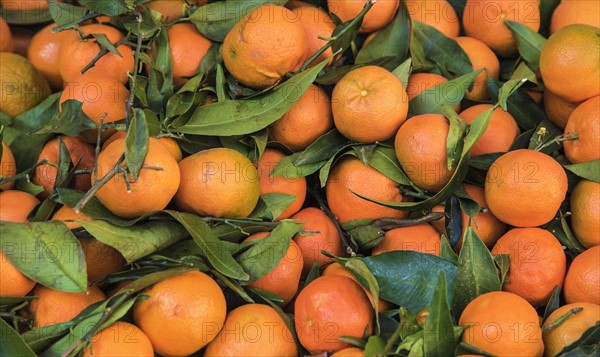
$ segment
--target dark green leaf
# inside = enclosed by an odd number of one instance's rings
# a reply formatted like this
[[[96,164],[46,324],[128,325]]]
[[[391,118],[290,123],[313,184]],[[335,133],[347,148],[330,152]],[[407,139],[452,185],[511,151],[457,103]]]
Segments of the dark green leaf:
[[[86,264],[80,244],[70,231],[63,223],[55,221],[37,222],[24,224],[5,222],[0,222],[0,236],[2,240],[1,249],[13,265],[29,278],[46,286],[59,290],[74,292],[87,292]]]
[[[505,153],[489,153],[491,154],[487,154],[476,156],[471,158],[470,162],[470,166],[477,169],[486,171],[490,168],[494,161],[504,154]]]
[[[52,1],[48,1],[49,8],[49,12],[51,16],[53,21],[59,26],[67,25],[72,23],[73,25],[77,23],[75,21],[85,16],[89,9],[62,2]]]
[[[21,336],[27,344],[34,352],[38,354],[49,348],[53,344],[66,334],[67,334],[70,328],[74,325],[73,321],[63,323],[55,324],[24,332]]]
[[[563,353],[559,354],[562,357],[570,357],[593,356],[598,356],[600,353],[600,345],[596,343],[596,344],[585,345],[576,347],[573,349]]]
[[[130,227],[119,227],[104,221],[97,220],[88,222],[84,221],[79,221],[80,225],[99,241],[116,249],[124,256],[128,263],[130,263],[149,255],[174,243],[186,237],[188,232],[180,225],[171,221],[151,221],[134,225]]]
[[[551,314],[560,307],[560,300],[561,286],[556,286],[553,290],[548,302],[546,305],[544,312],[542,323],[546,321],[550,314]]]
[[[303,285],[303,287],[305,287],[320,276],[320,271],[319,266],[317,262],[314,262],[308,274],[307,275]]]
[[[397,183],[401,185],[409,186],[413,184],[402,169],[397,159],[394,148],[378,146],[373,152],[367,164],[372,167]]]
[[[148,84],[146,97],[149,103],[150,109],[158,113],[162,112],[168,99],[173,95],[173,80],[171,56],[169,41],[167,31],[162,29],[151,43],[151,49],[152,57],[150,69],[148,75]]]
[[[149,131],[144,110],[134,107],[133,114],[125,140],[125,148],[124,152],[127,165],[129,171],[132,175],[134,182],[138,179],[144,164],[145,159],[149,149]]]
[[[428,308],[428,315],[425,321],[423,333],[424,356],[443,356],[449,351],[454,351],[456,347],[456,340],[454,335],[454,331],[452,318],[448,304],[447,291],[447,285],[444,270],[441,270],[438,281],[432,299],[431,303]]]
[[[571,352],[573,356],[577,356],[578,354],[572,352],[576,349],[583,349],[584,346],[595,347],[595,351],[598,351],[600,343],[600,321],[597,321],[594,326],[587,329],[578,340],[567,346],[558,354],[562,356],[565,353]]]
[[[80,4],[87,7],[92,10],[109,16],[116,16],[124,14],[129,11],[126,0],[106,0],[102,1],[92,0],[79,0]]]
[[[540,106],[536,103],[525,93],[521,89],[517,91],[507,99],[507,107],[508,111],[515,119],[520,127],[525,130],[534,129],[540,121],[546,117],[546,115]],[[499,93],[500,83],[492,78],[490,78],[487,83],[488,89],[492,100],[498,101],[499,97]]]
[[[468,215],[470,217],[474,219],[479,212],[481,208],[479,204],[470,196],[462,185],[457,187],[453,194],[458,198],[461,211]]]
[[[446,104],[453,108],[462,100],[468,88],[473,82],[481,70],[477,70],[477,71],[463,75],[447,82],[429,88],[418,95],[409,102],[409,112],[416,115],[431,113],[443,114],[442,104]]]
[[[223,68],[220,64],[217,64],[216,69],[216,87],[217,101],[220,102],[224,101],[228,99],[227,94],[226,95],[224,84],[225,86],[225,76]]]
[[[365,346],[364,351],[364,357],[373,357],[382,356],[386,345],[385,340],[379,336],[374,335],[369,337]]]
[[[450,125],[449,132],[446,140],[447,162],[447,166],[449,170],[453,169],[459,160],[461,156],[464,142],[463,137],[467,127],[467,122],[455,112],[453,107],[451,107],[446,104],[441,104],[441,108],[444,115],[448,120]]]
[[[288,250],[291,240],[300,229],[302,225],[289,220],[284,220],[266,237],[259,239],[259,241],[247,250],[240,254],[238,258],[239,263],[250,276],[248,282],[252,282],[262,277],[274,269],[284,257]]]
[[[392,68],[399,65],[406,57],[409,49],[410,33],[410,20],[406,6],[406,3],[402,2],[394,18],[386,27],[379,31],[371,41],[358,52],[355,62],[358,64],[367,63],[380,58],[387,57],[393,57],[396,59],[390,63]]]
[[[510,254],[501,254],[497,255],[493,255],[494,261],[500,273],[500,284],[501,286],[505,283],[507,274],[510,268]]]
[[[392,75],[393,73],[402,83],[405,89],[408,85],[408,79],[410,75],[412,68],[412,62],[411,58],[409,58],[392,71]]]
[[[457,270],[456,266],[446,260],[436,256],[412,251],[392,251],[369,257],[360,258],[367,266],[378,282],[380,290],[380,298],[406,308],[413,313],[417,313],[430,304],[438,277],[439,270],[444,270],[448,278],[448,286],[453,286]]]
[[[53,115],[52,116],[49,121],[30,133],[31,134],[43,134],[58,133],[76,137],[82,131],[96,128],[98,126],[82,112],[82,103],[76,100],[68,100],[61,104],[61,110]]]
[[[458,264],[458,257],[457,255],[452,248],[449,241],[448,240],[445,235],[442,235],[441,239],[440,254],[439,256],[451,262],[456,265]]]
[[[530,140],[528,148],[531,149],[537,150],[544,153],[549,154],[553,153],[561,148],[561,143],[556,139],[562,135],[563,135],[563,131],[546,118],[544,118],[538,125],[535,131]]]
[[[567,165],[564,165],[564,168],[572,172],[578,176],[582,178],[596,182],[600,182],[600,160],[596,160],[583,163]]]
[[[464,145],[463,152],[468,152],[473,146],[481,137],[485,132],[491,120],[493,112],[495,108],[493,107],[477,115],[472,122],[468,133],[465,139],[465,143]]]
[[[531,68],[535,71],[539,70],[539,59],[541,51],[546,41],[544,37],[523,24],[504,19],[504,22],[510,30],[517,43],[519,53],[527,62]]]
[[[373,306],[375,311],[379,311],[379,285],[376,279],[364,262],[357,258],[350,258],[344,263],[344,267],[354,275],[362,286],[369,291],[372,297],[373,301]],[[379,317],[376,313],[376,334],[379,334],[380,328]]]
[[[466,3],[467,0],[447,0],[448,2],[453,8],[457,15],[459,19],[462,19]]]
[[[276,177],[278,176],[288,178],[298,178],[307,176],[319,170],[328,161],[325,161],[309,164],[304,165],[296,167],[293,163],[302,153],[296,153],[291,155],[287,156],[280,160],[276,167],[275,167],[271,173],[272,176]]]
[[[222,136],[243,135],[253,133],[266,127],[283,116],[289,109],[301,96],[308,87],[315,79],[320,70],[327,64],[328,60],[324,60],[319,64],[294,76],[281,85],[266,94],[256,98],[241,100],[231,100],[198,107],[191,118],[185,125],[172,128],[173,132],[201,135],[215,135]]]
[[[237,1],[226,1],[216,2],[199,7],[191,14],[190,19],[196,26],[203,35],[214,41],[222,42],[227,34],[231,29],[242,17],[256,8],[264,4],[274,4],[281,5],[285,4],[286,0],[252,0],[243,2]]]
[[[289,194],[271,193],[260,195],[260,200],[257,206],[250,216],[250,217],[255,218],[260,218],[269,220],[273,220],[279,217],[283,211],[293,203],[297,198],[297,196]]]
[[[375,149],[379,145],[375,144],[368,144],[366,145],[353,145],[352,148],[355,155],[364,165],[367,165]]]
[[[478,296],[488,292],[501,290],[500,282],[494,260],[489,250],[471,227],[468,227],[463,238],[463,244],[459,256],[458,267],[458,271],[454,288],[454,296],[452,302],[452,308],[454,316],[458,317],[469,302]]]
[[[0,336],[2,336],[2,343],[0,343],[0,355],[5,356],[35,357],[36,355],[20,336],[18,332],[13,329],[6,321],[0,319]]]
[[[97,198],[92,198],[82,210],[82,213],[93,218],[98,219],[106,220],[112,223],[126,223],[127,221],[114,215],[105,207],[100,202]],[[57,201],[70,207],[75,207],[78,202],[84,197],[84,193],[68,188],[61,187],[56,189],[58,196]]]
[[[121,54],[105,34],[101,33],[97,34],[91,34],[91,35],[96,41],[99,45],[105,49],[121,58],[123,57]]]
[[[336,83],[349,72],[355,69],[369,65],[370,66],[375,66],[386,67],[395,59],[392,57],[384,57],[367,63],[361,64],[356,64],[337,66],[330,66],[329,68],[325,68],[319,75],[316,80],[317,83],[324,85],[332,85]]]
[[[543,30],[549,30],[552,15],[554,11],[559,4],[561,0],[545,0],[540,2],[540,12],[541,26]]]
[[[305,150],[301,152],[298,158],[294,160],[293,164],[297,167],[303,165],[317,163],[328,160],[347,144],[349,143],[349,140],[343,136],[342,136],[335,128],[317,139],[309,146]]]
[[[516,92],[527,80],[520,78],[515,79],[511,79],[504,83],[502,87],[500,88],[498,101],[500,106],[504,111],[508,111],[508,107],[507,102],[508,98]]]

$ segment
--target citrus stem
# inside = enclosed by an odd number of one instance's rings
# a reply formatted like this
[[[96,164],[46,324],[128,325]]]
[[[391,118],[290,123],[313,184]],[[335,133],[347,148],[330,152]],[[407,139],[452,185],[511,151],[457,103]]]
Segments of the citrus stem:
[[[564,322],[568,317],[572,315],[577,314],[583,310],[584,309],[580,307],[578,308],[574,308],[568,311],[568,312],[561,316],[552,323],[543,327],[542,330],[544,332],[552,329],[558,326]]]
[[[137,75],[139,71],[139,65],[143,38],[145,37],[145,34],[141,33],[141,25],[143,21],[141,14],[138,11],[136,15],[137,27],[137,40],[135,53],[134,58],[134,67],[133,72],[130,77],[130,93],[129,97],[127,101],[126,120],[126,127],[129,128],[131,113],[135,96],[135,90],[137,79]]]
[[[539,145],[535,148],[536,151],[540,151],[550,146],[555,144],[559,144],[564,141],[570,141],[579,139],[577,133],[566,133],[564,134],[556,137],[549,141],[545,143],[541,143],[540,141]]]
[[[48,160],[47,159],[43,159],[43,160],[37,163],[32,167],[16,175],[12,176],[8,178],[1,176],[0,177],[0,186],[4,185],[6,183],[18,180],[22,178],[26,178],[29,182],[29,174],[34,171],[37,167],[44,165],[49,164]]]
[[[92,60],[91,62],[82,69],[80,73],[83,74],[96,65],[97,61],[99,61],[102,57],[110,52],[109,50],[102,48],[101,48],[97,55]],[[130,36],[129,34],[126,36],[112,45],[116,48],[125,43],[130,40]],[[135,52],[139,52],[138,48]]]
[[[408,218],[403,219],[389,218],[383,218],[375,220],[371,225],[372,225],[384,231],[388,231],[395,228],[404,227],[435,221],[440,219],[445,216],[445,212],[430,212],[430,213],[422,217],[412,219]]]
[[[85,206],[94,196],[100,189],[100,188],[120,172],[121,166],[125,158],[123,153],[120,158],[112,169],[103,177],[99,180],[95,182],[93,186],[87,191],[79,202],[78,202],[74,208],[74,211],[79,214]]]
[[[101,134],[103,123],[108,113],[105,112],[100,118],[97,130],[97,138],[95,150],[94,168],[93,173],[93,181],[95,184],[98,180],[97,179],[97,168],[98,158],[101,148]]]

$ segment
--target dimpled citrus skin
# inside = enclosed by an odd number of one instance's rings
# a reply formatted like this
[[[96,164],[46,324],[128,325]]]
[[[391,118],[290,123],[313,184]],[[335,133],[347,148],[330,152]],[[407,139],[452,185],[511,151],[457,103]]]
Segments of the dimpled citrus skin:
[[[308,57],[309,48],[308,41],[303,25],[298,21],[289,21],[296,17],[291,11],[283,7],[269,4],[256,8],[241,19],[230,31],[223,42],[222,55],[225,66],[234,77],[242,83],[248,86],[259,89],[266,88],[277,83],[287,73],[297,70]]]
[[[584,247],[589,248],[595,246],[600,245],[600,183],[587,180],[581,180],[573,189],[570,199],[571,221],[571,227],[578,240]]]
[[[568,140],[563,143],[566,156],[573,163],[582,163],[600,159],[600,95],[587,100],[579,105],[570,115],[564,133],[577,134],[577,140]]]
[[[378,0],[366,14],[360,28],[360,33],[368,33],[376,31],[386,26],[393,18],[399,6],[400,0]],[[328,9],[334,14],[343,22],[348,21],[356,17],[363,9],[365,2],[361,0],[327,0]]]
[[[600,246],[594,246],[579,254],[573,261],[569,267],[565,280],[563,291],[567,303],[586,302],[596,304],[600,304]]]
[[[151,342],[145,334],[136,326],[126,322],[118,321],[105,329],[97,333],[92,337],[91,342],[84,352],[83,357],[153,357],[154,353]]]
[[[0,76],[4,85],[0,86],[0,111],[13,118],[34,107],[48,97],[51,93],[50,87],[44,76],[25,58],[19,55],[7,52],[0,52]]]
[[[555,323],[572,309],[581,309],[580,313],[572,314],[569,316],[558,325],[551,328],[543,332],[543,337],[545,345],[544,355],[548,357],[556,356],[563,348],[571,344],[579,339],[585,331],[595,325],[600,319],[600,305],[588,303],[574,303],[565,305],[557,309],[549,315],[543,325],[543,328]]]

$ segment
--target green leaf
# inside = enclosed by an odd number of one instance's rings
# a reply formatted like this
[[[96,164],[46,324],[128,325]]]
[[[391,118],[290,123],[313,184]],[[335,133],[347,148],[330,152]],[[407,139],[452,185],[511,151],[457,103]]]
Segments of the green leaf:
[[[445,235],[442,235],[441,240],[440,253],[439,257],[443,258],[456,265],[458,265],[458,257],[457,255],[452,248],[448,239]]]
[[[563,135],[563,131],[554,124],[549,120],[547,118],[543,118],[538,125],[535,130],[534,134],[531,136],[528,148],[539,151],[544,153],[549,154],[561,149],[561,143],[556,139]]]
[[[552,15],[557,6],[560,4],[560,0],[545,0],[539,2],[541,24],[542,30],[548,30],[550,26]]]
[[[444,271],[441,270],[436,288],[433,295],[431,304],[428,308],[428,315],[425,321],[423,334],[424,352],[424,356],[443,356],[449,351],[454,351],[456,347],[456,340],[454,336],[454,331],[452,318],[448,304],[447,291],[447,285]]]
[[[267,193],[260,196],[259,202],[257,206],[250,216],[250,217],[255,218],[260,218],[264,219],[271,220],[278,218],[284,210],[288,208],[297,198],[297,196],[290,194],[271,193]]]
[[[299,157],[295,159],[293,163],[296,167],[307,164],[317,163],[328,160],[340,150],[349,143],[349,140],[343,136],[335,129],[334,129],[316,139],[310,146],[300,153]]]
[[[518,79],[511,79],[504,83],[502,87],[500,88],[498,101],[500,106],[504,111],[508,111],[508,106],[507,102],[509,97],[515,93],[526,81],[523,77]]]
[[[456,266],[446,260],[436,256],[412,251],[393,251],[358,259],[362,260],[377,280],[380,290],[380,298],[406,308],[413,313],[417,313],[430,304],[438,278],[439,271],[444,270],[448,279],[448,286],[453,286],[457,270]]]
[[[54,221],[48,222],[34,222],[25,224],[6,222],[0,222],[0,236],[2,240],[0,247],[11,263],[25,275],[31,279],[53,289],[71,292],[87,292],[87,279],[85,259],[80,244],[70,231],[62,222]]]
[[[589,344],[591,345],[586,345],[580,346],[568,351],[561,354],[558,354],[562,357],[570,357],[593,356],[598,356],[600,353],[600,345],[598,344]]]
[[[35,353],[39,354],[50,347],[61,338],[69,332],[69,330],[74,324],[73,319],[72,321],[42,327],[24,332],[21,336],[27,344]]]
[[[600,182],[600,160],[596,160],[577,164],[564,165],[564,168],[572,172],[578,176],[582,178],[596,182]]]
[[[108,51],[118,56],[119,57],[124,58],[121,54],[105,34],[101,33],[97,34],[91,34],[91,35],[96,41],[99,45]]]
[[[70,24],[76,24],[76,21],[86,15],[88,11],[86,8],[72,5],[67,3],[54,1],[49,1],[48,4],[50,16],[51,16],[53,21],[59,26],[63,27],[62,26]]]
[[[376,144],[362,144],[360,145],[352,145],[353,152],[356,157],[365,165],[367,165],[375,149],[378,145]]]
[[[86,204],[82,210],[82,213],[95,219],[107,220],[112,223],[122,223],[121,224],[128,222],[128,221],[114,215],[96,198],[94,197]],[[78,202],[84,197],[84,193],[71,189],[63,187],[56,188],[57,198],[55,198],[58,202],[64,204],[70,207],[75,207]]]
[[[581,336],[578,340],[567,346],[557,355],[563,356],[564,353],[572,353],[573,356],[577,356],[578,354],[572,352],[577,349],[583,349],[584,346],[595,347],[596,352],[598,350],[598,346],[600,343],[600,321],[597,321],[594,325],[586,330]],[[589,350],[588,348],[584,350]],[[591,354],[587,356],[592,356]]]
[[[354,64],[338,66],[331,66],[324,69],[319,75],[316,80],[317,83],[324,85],[333,85],[336,83],[349,72],[355,69],[360,68],[366,66],[373,66],[388,67],[388,64],[392,62],[395,59],[392,57],[384,57],[367,63],[359,64]]]
[[[392,68],[400,64],[406,58],[409,49],[410,33],[410,18],[406,7],[406,3],[402,2],[393,20],[387,26],[380,30],[370,42],[359,51],[356,57],[355,63],[360,64],[367,63],[380,58],[389,57],[395,57],[394,61],[390,63]]]
[[[481,137],[485,132],[491,120],[493,112],[496,108],[492,107],[477,115],[470,125],[470,128],[465,140],[463,152],[469,152],[473,146]]]
[[[327,63],[328,59],[309,69],[295,75],[284,83],[266,94],[256,98],[240,100],[231,100],[198,107],[188,122],[182,126],[176,126],[172,128],[173,132],[189,134],[226,136],[245,135],[261,130],[282,117],[301,96],[308,87],[315,79],[317,75]]]
[[[229,252],[224,247],[222,242],[214,234],[205,221],[201,218],[192,214],[173,211],[165,211],[169,214],[185,227],[188,232],[201,249],[204,255],[212,266],[222,274],[228,277],[244,281],[248,280],[249,276],[235,260]]]
[[[413,59],[409,58],[401,64],[395,69],[392,72],[402,83],[405,89],[408,85],[408,81],[412,68],[412,60]]]
[[[426,57],[437,64],[443,72],[460,75],[464,75],[473,72],[473,67],[468,57],[462,48],[454,40],[447,37],[436,29],[426,24],[417,21],[413,21],[414,36],[414,40],[418,41],[422,46],[425,52]]]
[[[504,19],[504,22],[512,33],[516,41],[519,53],[527,62],[531,68],[535,71],[539,70],[539,59],[543,46],[545,45],[546,39],[541,35],[523,24]]]
[[[386,342],[383,338],[379,336],[374,335],[369,337],[365,346],[364,351],[364,357],[373,357],[382,356],[385,349]]]
[[[461,211],[471,218],[475,218],[479,213],[481,209],[480,205],[470,196],[464,187],[464,185],[459,185],[456,189],[453,194],[458,198],[459,204]]]
[[[397,159],[395,149],[381,146],[377,146],[368,160],[368,165],[374,168],[378,171],[399,184],[408,186],[413,185],[402,169]]]
[[[311,268],[304,281],[303,287],[305,287],[320,276],[320,270],[317,262],[314,262]]]
[[[323,161],[315,163],[307,164],[299,166],[295,166],[294,162],[302,153],[295,153],[281,159],[277,165],[270,174],[275,177],[295,178],[299,178],[307,176],[319,170],[328,161]]]
[[[507,99],[507,107],[508,111],[515,119],[520,127],[525,130],[534,129],[542,119],[546,118],[546,115],[542,108],[536,103],[525,93],[522,90],[518,90]],[[489,78],[487,84],[491,99],[498,102],[499,96],[500,82],[493,79],[494,78]]]
[[[173,80],[171,56],[169,41],[167,31],[163,29],[155,37],[151,43],[151,49],[152,57],[150,69],[148,75],[148,84],[146,96],[149,104],[150,109],[157,113],[161,113],[164,109],[166,103],[173,93]]]
[[[128,263],[130,263],[147,256],[187,237],[187,231],[180,225],[171,221],[151,221],[134,225],[130,227],[120,227],[104,221],[97,220],[93,221],[79,221],[77,222],[99,241],[116,249],[123,255]]]
[[[221,64],[217,64],[216,69],[216,87],[217,101],[220,102],[224,101],[228,99],[227,94],[226,94],[224,85],[225,83],[225,76],[224,72],[223,67]]]
[[[369,291],[372,297],[373,301],[373,306],[375,311],[379,311],[379,285],[376,279],[364,262],[357,258],[350,258],[344,263],[344,267],[354,275],[362,286]],[[376,334],[379,334],[380,328],[379,316],[376,313]]]
[[[36,355],[20,336],[18,332],[13,329],[7,322],[0,318],[0,336],[2,336],[2,343],[0,343],[0,355],[4,356],[35,357]]]
[[[506,277],[508,272],[510,268],[510,254],[501,254],[497,255],[493,255],[494,261],[500,273],[500,286],[504,286],[503,285],[506,281]]]
[[[291,240],[300,229],[302,225],[290,220],[284,220],[266,237],[259,239],[257,243],[239,255],[238,260],[241,267],[248,273],[250,278],[247,282],[252,282],[266,275],[276,267],[284,257],[289,248]]]
[[[478,296],[484,293],[501,290],[500,281],[493,257],[486,246],[471,227],[468,227],[463,238],[463,244],[459,256],[458,267],[458,271],[454,288],[454,296],[452,302],[452,309],[455,317],[459,316],[468,303]]]
[[[132,174],[134,182],[138,179],[141,171],[144,165],[144,162],[149,149],[149,131],[144,110],[134,107],[133,114],[125,140],[125,148],[124,152],[127,165],[129,172]]]
[[[561,286],[556,286],[553,290],[548,302],[545,307],[544,312],[542,323],[544,323],[551,314],[560,307],[560,302]]]
[[[453,107],[451,107],[446,104],[442,104],[441,108],[444,115],[448,120],[450,125],[449,132],[446,140],[447,160],[447,166],[450,171],[458,162],[461,156],[464,142],[463,137],[467,127],[467,122],[455,112]]]
[[[442,104],[446,104],[453,108],[462,100],[467,90],[477,76],[481,71],[481,69],[474,72],[469,73],[444,83],[429,88],[418,95],[409,102],[409,112],[416,115],[432,113],[443,114]]]
[[[110,16],[116,16],[124,14],[129,11],[125,0],[106,0],[102,1],[92,0],[79,0],[79,3],[84,6],[85,6],[94,11],[100,13]]]
[[[201,34],[214,41],[222,42],[227,34],[231,29],[242,17],[256,8],[264,4],[274,4],[281,5],[285,4],[286,0],[253,0],[244,2],[228,0],[229,1],[223,1],[211,3],[197,8],[189,18]]]
[[[72,100],[70,99],[61,104],[61,111],[56,112],[50,119],[49,121],[29,134],[43,134],[58,133],[72,136],[76,136],[83,131],[97,128],[97,125],[88,117],[82,112],[82,103],[76,100]]]
[[[566,248],[579,253],[580,253],[586,250],[580,243],[572,232],[566,221],[565,217],[560,213],[561,218],[554,220],[544,227],[553,234]]]

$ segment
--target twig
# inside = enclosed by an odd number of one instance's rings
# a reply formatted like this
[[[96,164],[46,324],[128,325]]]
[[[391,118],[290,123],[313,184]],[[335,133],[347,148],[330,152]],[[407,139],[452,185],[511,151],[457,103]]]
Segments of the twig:
[[[124,160],[124,154],[122,154],[120,158],[112,169],[101,179],[95,182],[93,186],[88,190],[82,198],[76,205],[73,210],[77,213],[80,213],[85,206],[100,189],[106,183],[120,172],[121,165]]]
[[[97,131],[97,140],[95,150],[95,157],[93,175],[93,182],[96,183],[97,181],[97,171],[98,158],[101,148],[101,132],[103,124],[104,121],[108,113],[105,112],[100,118]]]
[[[384,231],[389,231],[389,230],[401,227],[405,227],[423,223],[426,223],[438,220],[445,216],[445,212],[432,212],[422,217],[411,219],[406,219],[384,218],[376,220],[370,224]]]
[[[97,55],[92,60],[91,62],[82,69],[80,73],[83,74],[96,65],[97,61],[99,61],[102,57],[110,52],[110,51],[104,48],[101,48]],[[129,34],[126,36],[112,45],[116,48],[117,48],[121,45],[129,41]],[[136,48],[136,53],[139,52]],[[100,44],[97,45],[100,47]]]
[[[136,17],[137,25],[137,41],[135,54],[134,59],[134,67],[132,75],[130,77],[130,94],[126,103],[127,107],[126,114],[126,126],[128,129],[131,117],[131,112],[133,107],[133,103],[135,98],[135,88],[137,80],[137,75],[139,71],[139,64],[140,60],[142,43],[145,36],[145,34],[141,32],[141,25],[143,21],[142,15],[138,12]]]

